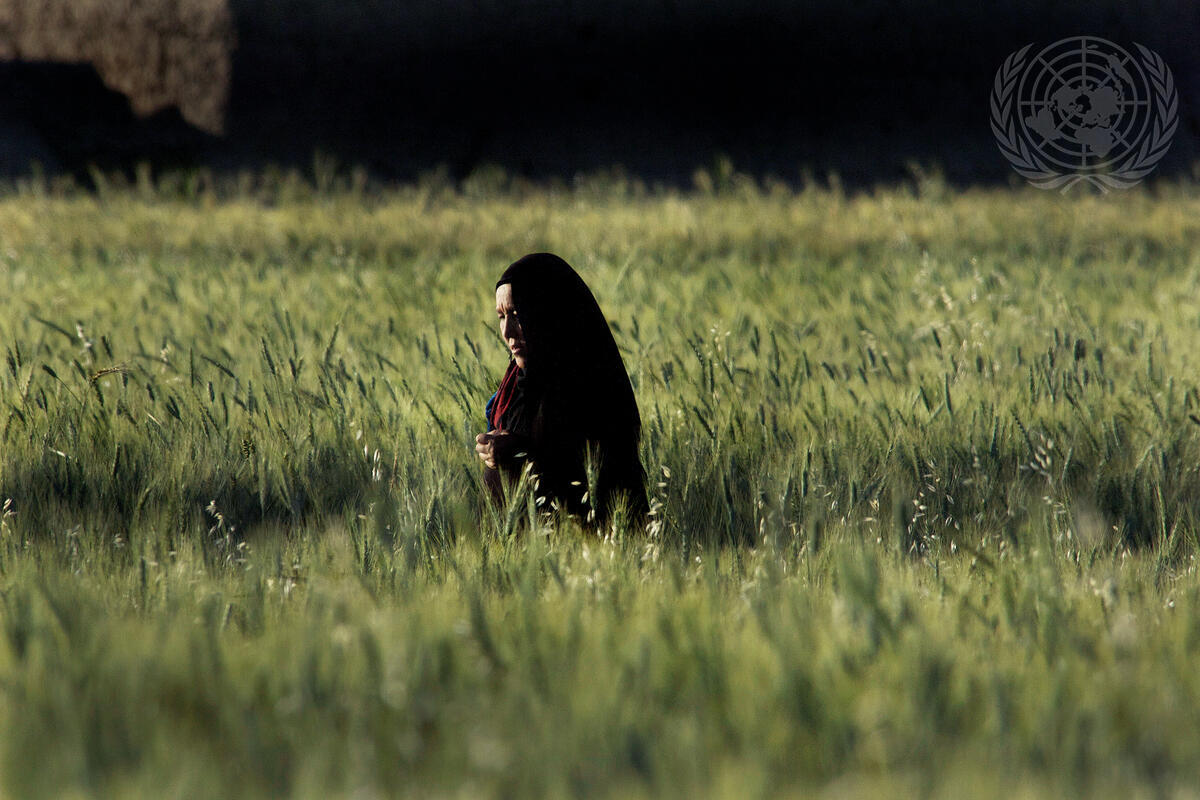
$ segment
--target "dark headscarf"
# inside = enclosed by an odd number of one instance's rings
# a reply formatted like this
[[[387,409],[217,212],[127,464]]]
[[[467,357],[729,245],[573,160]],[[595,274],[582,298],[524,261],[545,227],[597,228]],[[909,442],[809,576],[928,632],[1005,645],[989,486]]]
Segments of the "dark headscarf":
[[[600,521],[606,518],[618,494],[624,494],[633,513],[644,514],[647,508],[643,471],[638,452],[640,417],[629,377],[605,317],[584,281],[563,259],[548,253],[535,253],[517,260],[505,271],[495,286],[510,284],[522,332],[530,353],[527,369],[518,372],[512,362],[505,377],[515,398],[503,414],[512,431],[530,437],[530,456],[539,475],[539,494],[555,497],[571,511],[585,516],[592,509]],[[600,457],[595,504],[581,500],[587,488],[585,452],[590,444]]]

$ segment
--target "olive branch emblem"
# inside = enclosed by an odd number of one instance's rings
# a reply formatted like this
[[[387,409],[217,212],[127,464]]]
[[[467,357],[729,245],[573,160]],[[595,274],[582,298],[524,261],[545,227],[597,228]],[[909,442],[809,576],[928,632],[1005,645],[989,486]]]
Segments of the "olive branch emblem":
[[[991,128],[1001,152],[1017,173],[1038,188],[1067,190],[1078,182],[1085,181],[1106,192],[1110,189],[1125,189],[1133,186],[1151,172],[1168,150],[1178,125],[1178,98],[1172,73],[1160,56],[1142,45],[1136,43],[1154,98],[1154,120],[1139,147],[1136,141],[1134,150],[1116,159],[1122,163],[1105,170],[1061,172],[1054,168],[1036,146],[1030,147],[1017,129],[1014,97],[1018,83],[1024,73],[1026,56],[1032,44],[1026,46],[1008,56],[996,74],[991,95]]]

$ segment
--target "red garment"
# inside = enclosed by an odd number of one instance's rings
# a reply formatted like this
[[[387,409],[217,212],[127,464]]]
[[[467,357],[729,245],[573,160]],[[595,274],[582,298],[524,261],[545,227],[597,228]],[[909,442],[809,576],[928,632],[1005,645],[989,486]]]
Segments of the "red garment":
[[[490,423],[493,430],[500,429],[503,417],[514,398],[518,375],[518,368],[515,361],[510,361],[508,368],[500,384],[492,410],[492,416]]]

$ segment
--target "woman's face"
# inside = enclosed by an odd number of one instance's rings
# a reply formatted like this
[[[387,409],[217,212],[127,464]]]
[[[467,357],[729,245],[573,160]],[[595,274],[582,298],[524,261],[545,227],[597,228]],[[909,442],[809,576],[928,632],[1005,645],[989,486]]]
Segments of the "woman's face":
[[[500,323],[500,332],[519,369],[525,369],[528,355],[527,348],[520,321],[514,304],[511,284],[503,284],[496,289],[496,310]]]

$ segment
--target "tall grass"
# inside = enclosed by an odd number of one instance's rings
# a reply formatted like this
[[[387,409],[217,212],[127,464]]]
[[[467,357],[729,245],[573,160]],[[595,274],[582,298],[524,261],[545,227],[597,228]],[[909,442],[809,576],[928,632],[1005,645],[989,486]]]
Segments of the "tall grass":
[[[1186,185],[1098,198],[1006,190],[954,193],[934,182],[867,195],[759,185],[736,175],[700,175],[693,193],[653,190],[615,178],[536,188],[482,175],[456,190],[435,179],[385,192],[347,185],[318,192],[293,179],[228,193],[191,184],[108,188],[93,196],[26,186],[0,199],[1,310],[0,511],[0,776],[13,795],[546,794],[737,796],[793,793],[1011,796],[1171,794],[1198,778],[1194,623],[1200,407],[1195,349],[1200,198]],[[513,259],[534,249],[559,252],[585,276],[611,321],[643,410],[643,452],[656,512],[648,528],[587,536],[569,521],[540,520],[521,502],[497,513],[486,508],[472,442],[505,360],[489,311],[494,278]]]

